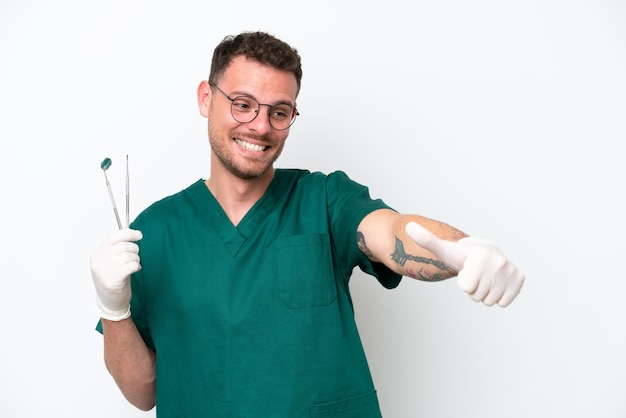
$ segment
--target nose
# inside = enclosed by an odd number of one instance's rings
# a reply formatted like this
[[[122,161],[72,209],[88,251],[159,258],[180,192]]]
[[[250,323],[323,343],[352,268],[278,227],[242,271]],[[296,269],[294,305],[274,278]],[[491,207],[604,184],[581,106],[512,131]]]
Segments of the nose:
[[[256,115],[253,120],[247,123],[249,127],[260,134],[264,134],[269,132],[272,128],[270,121],[269,111],[270,105],[260,104],[258,109],[256,111]],[[266,112],[262,111],[262,106],[268,106],[268,111]]]

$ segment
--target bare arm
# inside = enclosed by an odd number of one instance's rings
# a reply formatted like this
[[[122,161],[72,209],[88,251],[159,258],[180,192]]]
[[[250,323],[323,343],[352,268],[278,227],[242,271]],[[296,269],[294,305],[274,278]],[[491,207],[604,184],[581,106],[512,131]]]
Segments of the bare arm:
[[[360,249],[371,261],[383,263],[393,271],[402,275],[425,281],[439,281],[456,276],[457,272],[438,259],[435,255],[418,245],[405,233],[405,225],[410,222],[417,222],[440,238],[451,241],[456,241],[467,236],[465,233],[447,224],[417,215],[405,215],[386,209],[379,209],[366,216],[360,224],[357,233],[357,240]]]
[[[125,397],[129,402],[138,408],[145,411],[152,409],[155,405],[156,399],[156,357],[155,353],[146,346],[131,317],[120,321],[110,321],[102,318],[102,323],[104,339],[104,356],[106,366]]]

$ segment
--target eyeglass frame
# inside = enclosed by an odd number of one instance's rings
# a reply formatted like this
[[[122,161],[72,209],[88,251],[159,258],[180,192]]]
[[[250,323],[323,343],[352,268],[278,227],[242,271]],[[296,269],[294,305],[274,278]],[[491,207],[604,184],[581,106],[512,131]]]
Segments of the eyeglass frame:
[[[209,86],[214,87],[225,97],[231,102],[230,111],[231,109],[231,115],[236,122],[243,123],[249,123],[253,121],[258,117],[261,106],[268,106],[268,120],[270,125],[273,129],[281,131],[288,129],[292,126],[296,119],[300,114],[297,107],[293,106],[293,116],[288,126],[284,128],[276,128],[272,123],[271,113],[271,109],[279,105],[266,104],[260,103],[254,97],[247,95],[240,95],[232,98],[222,90],[219,87],[214,81],[208,80]],[[249,121],[243,122],[237,119],[233,113],[233,106],[236,99],[244,97],[251,100],[257,103],[258,107],[254,110],[255,116],[251,119]]]

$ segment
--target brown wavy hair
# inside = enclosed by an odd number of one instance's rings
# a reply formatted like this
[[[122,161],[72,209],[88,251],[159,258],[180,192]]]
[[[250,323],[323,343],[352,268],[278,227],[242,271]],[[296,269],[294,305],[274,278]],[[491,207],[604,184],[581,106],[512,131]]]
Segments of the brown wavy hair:
[[[278,69],[293,73],[297,82],[297,95],[300,91],[302,74],[301,63],[301,58],[296,49],[279,39],[270,34],[263,32],[258,31],[254,32],[243,32],[235,36],[231,35],[225,37],[214,50],[209,78],[209,80],[216,81],[220,78],[234,57],[242,55]]]

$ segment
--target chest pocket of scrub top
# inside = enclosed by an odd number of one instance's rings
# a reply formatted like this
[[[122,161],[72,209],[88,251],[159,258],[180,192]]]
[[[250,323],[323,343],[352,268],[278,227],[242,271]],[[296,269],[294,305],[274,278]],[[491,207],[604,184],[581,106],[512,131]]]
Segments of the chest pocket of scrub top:
[[[277,241],[278,283],[279,298],[287,307],[292,309],[325,306],[330,304],[336,297],[336,290],[333,270],[329,236],[325,234],[314,234],[310,235],[301,235],[282,238]]]

